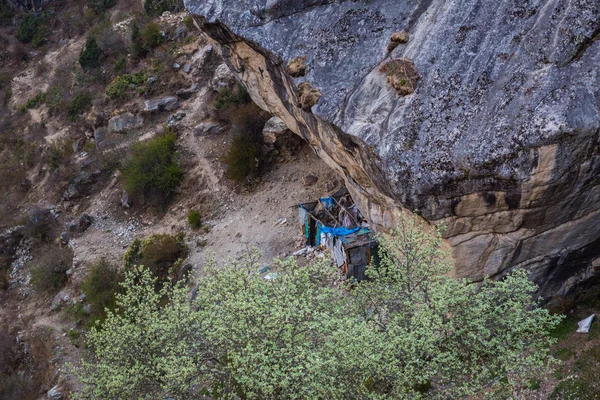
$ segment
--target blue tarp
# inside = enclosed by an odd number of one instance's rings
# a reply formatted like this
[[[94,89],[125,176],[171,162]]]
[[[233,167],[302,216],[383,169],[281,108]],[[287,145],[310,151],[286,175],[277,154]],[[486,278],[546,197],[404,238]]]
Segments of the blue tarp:
[[[334,207],[335,203],[334,199],[330,196],[331,197],[324,197],[319,199],[319,200],[324,207],[328,210]]]
[[[349,235],[357,232],[362,228],[358,227],[350,229],[343,227],[331,227],[322,225],[320,228],[320,232],[323,233],[328,233],[335,237],[341,237]]]
[[[319,246],[321,241],[321,233],[330,234],[334,237],[342,237],[350,235],[357,232],[362,228],[359,227],[350,229],[343,227],[331,227],[323,225],[319,223],[317,226],[316,245]]]

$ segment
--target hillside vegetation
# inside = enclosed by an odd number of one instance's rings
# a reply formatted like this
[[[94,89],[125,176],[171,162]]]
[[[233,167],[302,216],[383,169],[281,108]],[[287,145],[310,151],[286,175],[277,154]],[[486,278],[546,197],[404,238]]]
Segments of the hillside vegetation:
[[[88,339],[93,355],[91,361],[84,361],[77,374],[84,384],[83,398],[142,397],[161,397],[192,398],[205,394],[213,398],[303,399],[308,398],[375,398],[379,399],[458,398],[479,393],[485,388],[500,395],[524,388],[532,381],[548,373],[554,364],[548,348],[554,342],[548,334],[561,319],[536,306],[532,298],[535,288],[523,272],[518,272],[499,282],[486,282],[481,288],[449,277],[450,265],[441,249],[441,237],[425,235],[421,226],[407,219],[394,234],[381,238],[381,264],[368,270],[369,281],[354,285],[343,283],[327,259],[301,267],[292,259],[275,261],[276,278],[271,282],[260,275],[256,254],[250,253],[242,261],[220,267],[214,264],[207,266],[190,300],[186,284],[164,285],[157,290],[156,277],[144,266],[130,271],[125,276],[125,293],[117,296],[117,312],[110,311],[101,329],[92,328]]]

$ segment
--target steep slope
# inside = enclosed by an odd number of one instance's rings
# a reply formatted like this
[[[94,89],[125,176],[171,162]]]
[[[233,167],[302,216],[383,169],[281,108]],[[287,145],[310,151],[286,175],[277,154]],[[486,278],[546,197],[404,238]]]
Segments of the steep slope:
[[[446,224],[445,236],[456,260],[457,274],[474,280],[496,275],[516,266],[529,268],[545,294],[563,295],[577,284],[594,276],[599,263],[600,213],[600,70],[600,4],[597,0],[467,1],[423,0],[322,1],[250,0],[232,2],[186,0],[186,6],[246,86],[257,104],[283,119],[290,128],[308,140],[322,158],[342,174],[364,212],[374,223],[391,228],[401,209],[413,210],[431,222]],[[289,60],[305,56],[307,69],[304,77],[292,78],[284,69]],[[407,31],[411,39],[388,46],[392,32]],[[419,78],[405,71],[414,67]],[[408,84],[411,90],[397,90]]]

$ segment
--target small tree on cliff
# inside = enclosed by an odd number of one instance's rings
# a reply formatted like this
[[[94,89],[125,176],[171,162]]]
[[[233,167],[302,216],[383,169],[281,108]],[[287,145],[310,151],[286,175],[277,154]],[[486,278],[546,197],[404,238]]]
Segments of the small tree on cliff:
[[[381,238],[382,262],[368,272],[370,279],[354,288],[341,288],[336,274],[326,262],[317,262],[301,268],[293,260],[275,261],[278,278],[267,281],[256,272],[260,265],[254,252],[241,262],[218,268],[213,264],[207,266],[197,288],[197,295],[190,300],[186,288],[165,286],[160,293],[155,293],[155,282],[143,267],[128,274],[124,285],[126,292],[118,298],[120,313],[109,313],[102,330],[92,329],[87,342],[95,358],[82,364],[79,376],[84,385],[83,398],[120,398],[149,396],[155,398],[195,398],[202,394],[217,398],[267,399],[344,398],[389,399],[455,398],[486,388],[517,387],[532,377],[540,377],[553,364],[547,350],[551,342],[547,332],[558,323],[558,318],[537,307],[531,296],[535,288],[522,273],[516,273],[499,282],[487,282],[479,288],[447,276],[450,266],[440,248],[441,237],[426,235],[415,222],[405,222],[398,232]]]
[[[138,60],[143,58],[147,55],[148,51],[144,44],[140,29],[137,23],[134,22],[132,27],[131,38],[132,45],[131,50],[132,55],[134,59]]]
[[[79,62],[81,66],[84,70],[96,68],[100,66],[103,53],[96,40],[95,37],[91,35],[87,37],[85,45],[80,54],[79,58]]]

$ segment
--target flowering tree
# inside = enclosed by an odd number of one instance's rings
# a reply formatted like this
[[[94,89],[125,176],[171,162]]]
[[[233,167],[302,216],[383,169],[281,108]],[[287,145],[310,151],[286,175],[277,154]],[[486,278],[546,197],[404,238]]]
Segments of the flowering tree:
[[[548,370],[553,362],[547,351],[551,343],[548,333],[560,320],[538,307],[532,298],[535,288],[523,272],[513,273],[500,282],[487,281],[478,286],[449,277],[451,266],[441,249],[441,236],[428,235],[414,221],[405,221],[396,232],[381,237],[381,263],[367,271],[368,280],[354,286],[344,284],[326,261],[318,261],[301,268],[292,259],[273,263],[279,274],[275,280],[266,281],[256,272],[259,267],[257,253],[251,253],[242,261],[218,268],[214,263],[207,266],[192,295],[181,285],[165,285],[159,292],[155,292],[155,280],[146,269],[139,267],[128,273],[124,283],[125,293],[118,296],[118,312],[110,312],[101,329],[92,329],[87,339],[93,358],[83,362],[78,373],[83,385],[82,398],[197,398],[203,394],[216,398],[267,399],[345,398],[386,399],[456,398],[480,391],[484,388],[516,387]]]

